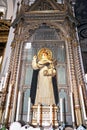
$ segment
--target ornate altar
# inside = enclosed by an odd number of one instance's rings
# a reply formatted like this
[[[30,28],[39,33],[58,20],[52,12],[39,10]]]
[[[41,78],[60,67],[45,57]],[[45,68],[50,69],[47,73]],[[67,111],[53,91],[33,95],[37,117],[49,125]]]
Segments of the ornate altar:
[[[58,107],[55,105],[46,106],[42,105],[35,105],[33,106],[32,107],[32,119],[31,124],[37,126],[37,125],[42,126],[47,126],[51,125],[54,126],[58,126]]]

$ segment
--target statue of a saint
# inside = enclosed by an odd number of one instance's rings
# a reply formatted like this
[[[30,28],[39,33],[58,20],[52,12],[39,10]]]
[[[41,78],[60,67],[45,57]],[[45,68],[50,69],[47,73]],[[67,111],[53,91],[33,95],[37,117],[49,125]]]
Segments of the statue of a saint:
[[[33,69],[37,72],[34,72],[32,80],[31,89],[31,100],[33,104],[38,105],[38,103],[42,104],[43,105],[50,105],[57,104],[58,102],[58,92],[56,78],[56,72],[55,65],[56,67],[56,62],[53,58],[52,60],[52,52],[47,48],[43,48],[38,52],[38,56],[34,56],[32,61],[32,65]]]

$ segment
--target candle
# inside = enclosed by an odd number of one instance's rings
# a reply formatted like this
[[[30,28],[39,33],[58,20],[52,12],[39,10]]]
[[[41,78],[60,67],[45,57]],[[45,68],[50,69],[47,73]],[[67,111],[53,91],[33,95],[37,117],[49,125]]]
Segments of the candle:
[[[85,78],[85,83],[87,83],[87,74],[85,74],[84,80]]]
[[[71,91],[70,95],[71,105],[71,110],[72,120],[73,124],[75,122],[74,111],[73,99],[73,95]]]
[[[52,105],[50,105],[50,124],[52,124]]]
[[[80,87],[79,91],[80,91],[81,100],[83,111],[84,119],[87,120],[85,107],[83,95],[82,88],[80,85],[79,89]]]
[[[37,124],[39,124],[40,120],[40,104],[38,104],[37,116]]]
[[[18,96],[17,109],[16,117],[16,121],[18,121],[19,112],[20,108],[20,102],[21,96],[21,92],[19,90]]]
[[[7,119],[9,107],[10,100],[12,88],[12,84],[10,84],[9,89],[7,100],[6,108],[5,113],[5,119]]]
[[[27,118],[27,122],[29,122],[30,118],[30,114],[31,102],[31,98],[29,96],[28,101],[28,111]]]
[[[64,99],[60,98],[60,121],[63,122],[63,100]]]

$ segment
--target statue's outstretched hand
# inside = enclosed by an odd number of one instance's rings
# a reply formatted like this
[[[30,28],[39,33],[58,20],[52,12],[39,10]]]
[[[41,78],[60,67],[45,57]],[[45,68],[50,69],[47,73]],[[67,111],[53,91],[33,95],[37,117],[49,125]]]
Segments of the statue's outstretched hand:
[[[37,58],[36,54],[33,58],[33,60],[36,60]]]

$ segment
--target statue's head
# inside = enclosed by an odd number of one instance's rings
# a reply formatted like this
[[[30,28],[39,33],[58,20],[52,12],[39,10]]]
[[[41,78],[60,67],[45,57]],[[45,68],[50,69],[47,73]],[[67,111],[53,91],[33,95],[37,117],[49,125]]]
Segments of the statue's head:
[[[51,60],[52,58],[52,53],[50,49],[46,48],[41,48],[38,53],[38,58],[39,60],[43,59],[47,59]]]
[[[41,60],[42,59],[49,59],[48,56],[48,52],[44,51],[42,54]]]
[[[43,48],[39,50],[38,54],[38,58],[39,62],[37,63],[42,64],[51,63],[52,61],[52,52],[47,48]]]

